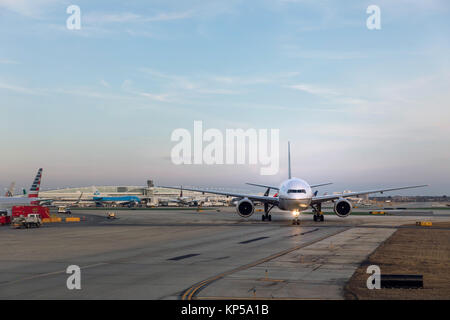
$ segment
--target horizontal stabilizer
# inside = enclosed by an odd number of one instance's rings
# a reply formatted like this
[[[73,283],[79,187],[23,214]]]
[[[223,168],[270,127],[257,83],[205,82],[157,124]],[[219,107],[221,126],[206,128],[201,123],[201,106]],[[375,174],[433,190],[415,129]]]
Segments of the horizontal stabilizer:
[[[261,187],[268,188],[276,190],[279,190],[279,187],[265,185],[259,184],[249,183],[245,183],[248,185],[256,186]]]

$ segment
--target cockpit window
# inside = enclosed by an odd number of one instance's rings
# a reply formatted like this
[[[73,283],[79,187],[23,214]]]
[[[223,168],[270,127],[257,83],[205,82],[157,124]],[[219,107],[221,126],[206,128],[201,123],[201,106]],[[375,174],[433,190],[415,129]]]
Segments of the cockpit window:
[[[306,190],[304,189],[290,189],[289,188],[288,193],[306,193]]]

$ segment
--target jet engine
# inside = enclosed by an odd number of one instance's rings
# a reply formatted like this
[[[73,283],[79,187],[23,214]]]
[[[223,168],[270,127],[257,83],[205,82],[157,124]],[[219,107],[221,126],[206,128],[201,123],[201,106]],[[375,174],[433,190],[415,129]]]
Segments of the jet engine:
[[[252,201],[247,198],[244,198],[237,203],[236,208],[238,214],[243,217],[246,218],[250,217],[254,212],[254,205]]]
[[[335,214],[340,217],[346,217],[350,214],[352,210],[352,206],[350,202],[347,200],[343,199],[339,199],[339,200],[335,202],[334,209]]]

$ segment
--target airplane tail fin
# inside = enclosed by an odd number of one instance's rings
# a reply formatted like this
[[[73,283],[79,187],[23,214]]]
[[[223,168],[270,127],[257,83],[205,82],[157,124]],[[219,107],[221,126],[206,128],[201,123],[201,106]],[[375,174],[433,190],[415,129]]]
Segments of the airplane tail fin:
[[[12,197],[14,195],[15,183],[16,182],[12,182],[9,188],[6,192],[5,196],[8,197]]]
[[[31,184],[30,190],[28,196],[30,198],[37,198],[39,193],[43,169],[41,168],[40,168],[37,173],[32,185]]]
[[[96,196],[100,196],[100,193],[98,189],[94,186],[92,187],[93,191],[93,194]]]
[[[292,178],[291,173],[291,166],[290,151],[290,143],[288,140],[288,178],[290,179]]]

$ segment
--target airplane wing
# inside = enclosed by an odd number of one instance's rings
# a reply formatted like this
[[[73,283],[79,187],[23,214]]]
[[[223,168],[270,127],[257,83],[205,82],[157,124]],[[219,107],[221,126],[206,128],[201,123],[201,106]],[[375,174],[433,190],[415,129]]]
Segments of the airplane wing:
[[[50,205],[56,200],[49,198],[38,198],[39,204],[40,205]]]
[[[261,187],[268,188],[276,190],[279,190],[279,187],[265,185],[259,184],[249,183],[245,183],[248,185],[256,186]]]
[[[241,198],[247,198],[251,200],[260,201],[265,203],[278,204],[278,197],[253,195],[237,193],[229,192],[218,191],[203,189],[196,189],[183,187],[183,190],[185,190],[204,193],[208,193],[221,195],[234,197]],[[178,190],[182,187],[157,186],[161,188],[174,189]]]
[[[320,184],[310,185],[311,188],[322,186],[334,184],[331,182],[327,182],[329,183],[324,183]]]
[[[365,191],[354,192],[339,194],[328,195],[320,196],[316,196],[312,198],[311,204],[315,204],[324,202],[334,200],[341,198],[344,198],[356,196],[369,194],[376,193],[381,193],[389,191],[408,189],[429,186],[427,185],[419,185],[415,186],[411,186],[401,187],[382,189],[378,189]]]
[[[275,190],[279,190],[279,187],[272,186],[260,184],[248,183],[245,184],[255,186],[261,187],[268,188]],[[331,182],[327,182],[329,183],[324,183],[312,185],[309,186],[312,188],[321,186],[330,185],[333,183]]]

